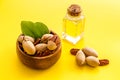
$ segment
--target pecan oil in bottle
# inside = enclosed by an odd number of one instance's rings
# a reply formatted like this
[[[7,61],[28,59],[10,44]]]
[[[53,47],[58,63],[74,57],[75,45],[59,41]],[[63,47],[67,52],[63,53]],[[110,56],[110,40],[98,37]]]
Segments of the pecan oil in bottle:
[[[81,41],[81,37],[82,38],[84,33],[85,19],[84,14],[83,16],[82,11],[79,5],[75,4],[72,4],[67,10],[66,16],[64,17],[63,22],[63,31],[62,35],[63,39],[64,39],[74,44],[76,44],[80,39]]]

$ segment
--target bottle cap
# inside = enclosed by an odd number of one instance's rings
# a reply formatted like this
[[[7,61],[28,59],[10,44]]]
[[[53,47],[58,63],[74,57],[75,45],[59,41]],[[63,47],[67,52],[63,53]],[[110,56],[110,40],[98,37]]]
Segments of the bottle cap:
[[[72,16],[79,16],[80,15],[82,11],[80,6],[76,4],[73,4],[69,6],[67,10],[68,14]]]

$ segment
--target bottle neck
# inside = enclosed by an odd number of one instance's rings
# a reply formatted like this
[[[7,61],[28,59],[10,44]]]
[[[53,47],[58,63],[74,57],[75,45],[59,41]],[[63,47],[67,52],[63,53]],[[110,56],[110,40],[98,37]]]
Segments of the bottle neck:
[[[77,16],[71,16],[71,15],[67,13],[65,17],[67,19],[68,19],[72,21],[76,21],[80,20],[84,18],[84,15],[80,14]]]

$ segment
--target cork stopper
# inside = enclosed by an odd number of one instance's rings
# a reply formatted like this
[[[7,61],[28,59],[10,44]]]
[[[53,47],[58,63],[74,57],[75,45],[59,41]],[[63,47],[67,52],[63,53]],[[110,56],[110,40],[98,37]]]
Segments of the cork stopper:
[[[80,6],[76,4],[72,4],[72,5],[68,7],[67,11],[69,15],[74,16],[79,16],[80,15],[82,11]]]

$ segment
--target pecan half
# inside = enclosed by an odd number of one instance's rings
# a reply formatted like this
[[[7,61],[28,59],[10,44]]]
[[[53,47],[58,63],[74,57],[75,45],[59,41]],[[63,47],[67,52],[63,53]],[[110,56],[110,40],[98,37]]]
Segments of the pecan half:
[[[57,46],[58,45],[60,44],[60,39],[57,35],[56,40],[55,42]]]
[[[58,46],[60,43],[60,39],[57,35],[53,35],[53,37],[48,40],[51,41],[56,42],[54,43]]]
[[[103,66],[109,64],[109,60],[107,59],[100,59],[99,62],[100,62],[99,66]]]
[[[57,35],[53,35],[53,37],[48,40],[55,42],[57,38]]]
[[[70,50],[70,52],[72,55],[76,55],[76,53],[81,49],[73,48]]]
[[[54,52],[46,48],[47,49],[41,52],[39,51],[38,50],[35,56],[40,57],[46,56],[52,54]]]
[[[41,39],[40,38],[36,39],[36,41],[34,43],[35,46],[37,44],[40,43]]]

